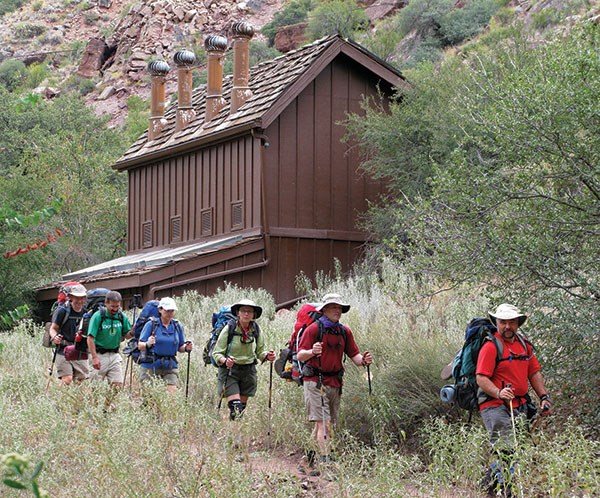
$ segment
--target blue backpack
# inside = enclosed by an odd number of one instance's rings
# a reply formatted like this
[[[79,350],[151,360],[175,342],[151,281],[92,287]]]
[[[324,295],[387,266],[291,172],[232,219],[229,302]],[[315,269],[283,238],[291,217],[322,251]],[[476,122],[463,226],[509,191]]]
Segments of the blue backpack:
[[[150,320],[154,319],[158,320],[160,316],[158,310],[158,300],[151,300],[146,302],[133,326],[133,337],[128,342],[123,351],[124,354],[130,356],[135,363],[140,363],[140,351],[137,346],[142,331],[146,323]]]

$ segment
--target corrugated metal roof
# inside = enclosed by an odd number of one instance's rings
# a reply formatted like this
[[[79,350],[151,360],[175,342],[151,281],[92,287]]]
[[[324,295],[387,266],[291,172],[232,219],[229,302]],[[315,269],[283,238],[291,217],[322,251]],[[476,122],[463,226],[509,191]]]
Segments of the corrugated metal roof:
[[[236,244],[245,240],[242,235],[235,235],[208,242],[198,243],[172,248],[167,248],[135,254],[131,254],[64,275],[63,276],[63,281],[76,280],[117,272],[125,273],[142,271],[149,268],[154,268],[176,262],[190,257],[194,257],[200,254]]]
[[[331,57],[342,51],[352,52],[375,62],[369,69],[375,71],[380,70],[385,73],[386,79],[393,79],[394,84],[404,82],[401,73],[356,43],[342,39],[338,34],[320,40],[253,67],[250,70],[249,86],[253,95],[236,113],[230,114],[230,98],[233,75],[225,77],[223,83],[223,97],[228,103],[211,122],[204,122],[206,94],[206,85],[196,88],[192,95],[192,105],[197,115],[186,128],[175,132],[176,102],[169,106],[165,113],[167,123],[160,136],[149,143],[146,131],[113,166],[117,169],[127,168],[132,163],[137,163],[143,157],[149,155],[169,155],[173,149],[185,144],[203,140],[223,132],[242,128],[265,127],[269,124],[260,121],[266,113],[309,69],[329,48]]]

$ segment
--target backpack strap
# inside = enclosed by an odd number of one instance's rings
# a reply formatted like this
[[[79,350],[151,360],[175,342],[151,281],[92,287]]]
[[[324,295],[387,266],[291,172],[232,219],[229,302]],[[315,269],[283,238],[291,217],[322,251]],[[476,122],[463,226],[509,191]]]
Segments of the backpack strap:
[[[65,307],[65,314],[61,324],[59,330],[60,331],[64,325],[65,325],[69,318],[71,310],[71,306],[70,301],[67,301],[65,304],[64,309]]]

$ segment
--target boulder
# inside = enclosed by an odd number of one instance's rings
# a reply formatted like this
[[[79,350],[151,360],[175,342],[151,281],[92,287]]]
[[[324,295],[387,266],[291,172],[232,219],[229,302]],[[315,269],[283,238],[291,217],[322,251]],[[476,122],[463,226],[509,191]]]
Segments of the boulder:
[[[390,15],[399,9],[403,8],[408,4],[408,0],[375,0],[372,4],[365,9],[365,13],[369,19],[372,25],[376,20],[381,19]]]
[[[103,38],[91,38],[87,45],[77,72],[78,75],[88,79],[97,76],[105,61],[109,52],[109,48]]]
[[[275,36],[274,43],[274,47],[281,52],[285,53],[296,49],[304,43],[304,35],[307,25],[305,22],[279,28]]]

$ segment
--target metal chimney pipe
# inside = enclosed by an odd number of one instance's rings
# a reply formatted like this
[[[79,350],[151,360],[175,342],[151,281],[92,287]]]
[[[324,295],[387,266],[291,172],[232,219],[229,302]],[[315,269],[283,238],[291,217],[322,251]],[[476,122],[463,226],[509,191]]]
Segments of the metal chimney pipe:
[[[223,79],[223,65],[224,53],[227,47],[227,38],[216,35],[210,35],[205,40],[205,48],[207,52],[208,64],[208,75],[206,104],[205,121],[209,122],[225,107],[226,103],[222,95]]]
[[[249,60],[250,56],[249,47],[250,41],[254,34],[254,30],[253,26],[245,22],[237,22],[232,25],[232,30],[234,53],[234,61],[233,84],[231,94],[231,113],[234,113],[253,95],[249,87],[249,69],[250,65]]]
[[[151,108],[148,133],[148,140],[151,141],[159,137],[167,122],[164,117],[165,103],[165,84],[166,76],[170,69],[169,65],[164,60],[159,60],[148,63],[147,68],[151,76]]]
[[[180,50],[174,54],[173,59],[178,71],[178,105],[176,115],[176,131],[184,129],[195,118],[195,112],[192,106],[192,67],[196,62],[196,58],[194,53],[188,50]]]

